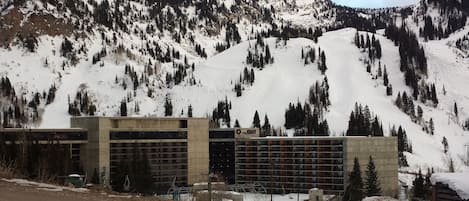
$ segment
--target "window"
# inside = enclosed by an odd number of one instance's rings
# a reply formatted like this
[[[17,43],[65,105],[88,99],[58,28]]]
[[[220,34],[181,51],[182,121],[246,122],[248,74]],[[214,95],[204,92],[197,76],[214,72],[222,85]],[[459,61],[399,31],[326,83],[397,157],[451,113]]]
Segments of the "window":
[[[179,121],[180,127],[181,128],[187,128],[188,122],[187,124],[187,120],[181,120]]]
[[[187,131],[111,131],[110,134],[110,139],[113,140],[137,139],[187,139]]]

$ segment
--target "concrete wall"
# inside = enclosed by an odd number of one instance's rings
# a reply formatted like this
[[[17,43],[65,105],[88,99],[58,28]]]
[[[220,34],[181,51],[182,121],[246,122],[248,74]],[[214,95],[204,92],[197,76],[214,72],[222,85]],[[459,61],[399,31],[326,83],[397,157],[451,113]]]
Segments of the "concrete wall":
[[[209,166],[209,124],[208,119],[190,119],[188,122],[188,159],[188,183],[192,184],[200,182],[207,181]]]
[[[372,156],[377,170],[379,183],[380,182],[383,195],[397,197],[398,193],[398,162],[397,141],[397,137],[347,137],[345,149],[346,153],[346,167],[347,179],[353,168],[354,158],[357,157],[359,161],[363,181],[365,182],[366,176],[367,165],[369,161],[369,156]]]
[[[95,167],[99,173],[101,155],[100,152],[102,151],[99,146],[100,141],[99,128],[100,127],[99,122],[99,118],[95,117],[88,118],[71,118],[71,128],[84,128],[88,130],[88,143],[81,146],[80,154],[80,158],[83,165],[84,170],[89,178],[91,180]]]

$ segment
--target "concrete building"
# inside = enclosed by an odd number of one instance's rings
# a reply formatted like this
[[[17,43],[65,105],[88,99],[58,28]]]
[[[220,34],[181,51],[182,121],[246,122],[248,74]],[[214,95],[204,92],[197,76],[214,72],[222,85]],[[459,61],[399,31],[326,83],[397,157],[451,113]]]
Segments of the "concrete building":
[[[269,190],[277,193],[300,192],[306,193],[311,188],[322,188],[326,194],[343,194],[346,187],[348,176],[352,169],[354,158],[358,157],[362,172],[362,178],[366,178],[365,172],[370,156],[372,156],[376,167],[383,194],[395,197],[398,193],[398,184],[397,171],[398,167],[397,150],[397,139],[393,137],[269,137],[265,138],[253,138],[237,139],[236,144],[236,183],[259,183],[263,185]]]
[[[164,186],[169,187],[175,178],[178,185],[190,185],[196,183],[205,181],[207,177],[209,166],[209,152],[208,119],[204,118],[159,118],[113,117],[75,117],[71,119],[71,126],[75,128],[84,128],[88,130],[88,143],[84,145],[82,158],[83,165],[86,172],[93,172],[95,168],[98,168],[103,182],[109,185],[110,177],[112,168],[116,167],[120,160],[127,160],[131,158],[133,153],[132,150],[135,146],[141,151],[146,153],[150,161],[153,177],[157,186]]]
[[[241,129],[237,128],[209,129],[209,120],[205,118],[158,118],[136,117],[71,117],[71,129],[35,129],[32,135],[46,143],[48,138],[73,147],[74,158],[87,175],[91,176],[95,170],[99,173],[101,183],[108,185],[120,162],[133,160],[137,154],[144,154],[150,163],[152,180],[160,190],[166,191],[173,183],[179,186],[190,186],[194,184],[207,181],[209,171],[228,184],[262,184],[270,193],[299,192],[306,193],[313,188],[323,189],[325,194],[340,195],[344,193],[349,173],[352,169],[354,157],[358,158],[361,166],[362,178],[366,178],[365,171],[370,155],[375,163],[383,194],[389,196],[397,197],[398,189],[397,172],[398,168],[397,149],[397,138],[393,137],[259,137],[259,129]],[[24,131],[20,129],[2,129],[0,139],[21,143],[18,139]]]

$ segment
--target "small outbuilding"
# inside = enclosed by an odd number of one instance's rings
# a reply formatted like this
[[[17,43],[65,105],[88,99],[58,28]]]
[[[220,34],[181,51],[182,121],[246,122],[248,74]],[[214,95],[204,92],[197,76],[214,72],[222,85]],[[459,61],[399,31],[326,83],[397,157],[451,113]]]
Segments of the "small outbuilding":
[[[433,184],[432,193],[432,201],[469,201],[469,172],[464,172],[462,173],[434,173],[431,178],[432,186]]]

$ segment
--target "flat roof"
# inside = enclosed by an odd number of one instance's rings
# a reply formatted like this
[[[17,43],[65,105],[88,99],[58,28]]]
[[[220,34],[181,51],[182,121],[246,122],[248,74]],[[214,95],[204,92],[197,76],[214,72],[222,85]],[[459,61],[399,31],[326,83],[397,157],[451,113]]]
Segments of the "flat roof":
[[[195,120],[207,119],[208,121],[208,118],[198,117],[167,117],[149,116],[130,117],[129,116],[125,117],[103,116],[73,116],[75,117],[71,117],[71,119],[92,119],[96,118],[115,119],[121,119],[125,120],[129,119],[130,120],[134,119],[139,120],[143,120],[147,119],[148,120],[160,120],[158,119],[165,120],[180,120],[197,119]]]
[[[241,138],[242,139],[266,139],[264,140],[271,139],[280,139],[278,140],[285,139],[342,139],[361,138],[387,138],[385,139],[392,138],[398,138],[395,136],[295,136],[291,137],[287,136],[268,136],[264,137],[259,137]]]
[[[83,131],[87,131],[87,129],[79,128],[0,128],[0,132],[74,132]]]

